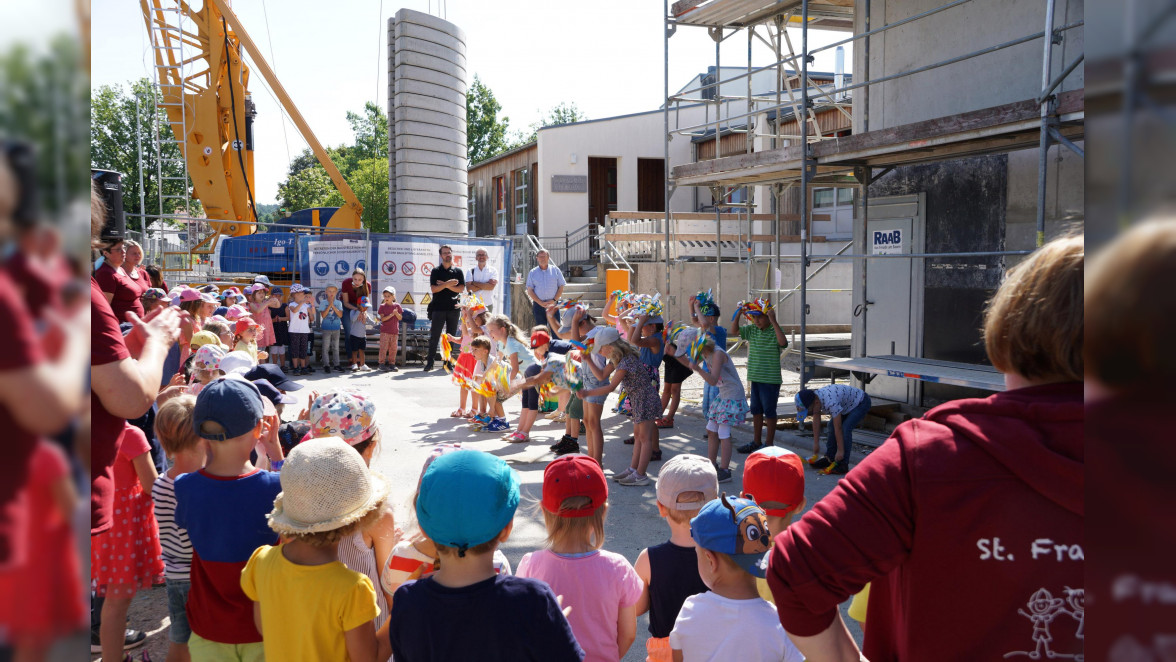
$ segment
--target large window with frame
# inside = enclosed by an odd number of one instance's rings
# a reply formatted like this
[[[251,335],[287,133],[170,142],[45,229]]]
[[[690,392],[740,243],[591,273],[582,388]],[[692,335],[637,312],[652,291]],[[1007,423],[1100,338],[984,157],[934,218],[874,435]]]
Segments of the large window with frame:
[[[476,223],[476,209],[477,205],[476,190],[474,185],[467,186],[467,206],[468,236],[475,237],[477,232]]]
[[[814,220],[812,224],[812,231],[814,235],[822,235],[828,237],[843,238],[852,236],[852,230],[854,211],[854,187],[830,187],[812,189],[812,209],[815,214],[827,216],[828,220]]]
[[[507,200],[508,200],[505,176],[494,177],[494,193],[495,231],[498,236],[505,236],[507,233],[507,221],[508,217]]]
[[[529,170],[525,167],[512,172],[512,183],[514,191],[513,201],[514,205],[514,234],[527,234],[528,224],[529,180]]]

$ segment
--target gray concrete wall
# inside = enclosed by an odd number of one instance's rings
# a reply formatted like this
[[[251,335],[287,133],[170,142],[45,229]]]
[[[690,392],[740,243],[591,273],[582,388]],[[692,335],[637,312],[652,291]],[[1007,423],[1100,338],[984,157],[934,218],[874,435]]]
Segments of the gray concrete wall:
[[[1043,40],[1037,39],[1016,46],[869,87],[869,130],[876,130],[1037,97],[1041,89]],[[870,79],[896,74],[992,46],[1044,30],[1046,1],[1004,0],[975,0],[870,37]],[[875,29],[945,4],[943,0],[857,0],[855,10],[855,32],[864,32],[864,14],[867,1],[871,3],[871,27]],[[1053,49],[1052,75],[1056,75],[1084,49],[1083,27],[1063,32],[1063,43]],[[1082,0],[1056,0],[1055,27],[1084,19],[1084,4]],[[852,91],[854,102],[854,132],[861,132],[863,87]],[[1064,81],[1059,91],[1079,89],[1084,85],[1082,65]],[[855,79],[861,80],[865,67],[863,42],[858,41],[854,51]]]
[[[434,236],[467,236],[467,177],[465,100],[467,73],[464,32],[453,24],[421,12],[401,8],[388,22],[389,207],[390,230],[394,233]]]
[[[670,288],[666,292],[664,263],[634,263],[633,290],[645,293],[661,292],[665,314],[672,320],[689,320],[688,298],[694,294],[711,289],[717,299],[722,312],[722,324],[727,325],[738,301],[748,299],[748,269],[745,263],[724,262],[721,269],[721,288],[719,268],[712,262],[681,262],[671,265]],[[830,289],[841,289],[841,292],[809,292],[808,297],[809,308],[808,324],[830,324],[849,325],[852,316],[851,263],[834,263],[809,281],[809,288]],[[800,323],[799,293],[791,296],[778,310],[778,319],[782,325],[795,325]],[[793,288],[800,282],[800,265],[794,263],[781,265],[781,287]],[[762,287],[771,265],[756,264],[752,276],[756,284]]]

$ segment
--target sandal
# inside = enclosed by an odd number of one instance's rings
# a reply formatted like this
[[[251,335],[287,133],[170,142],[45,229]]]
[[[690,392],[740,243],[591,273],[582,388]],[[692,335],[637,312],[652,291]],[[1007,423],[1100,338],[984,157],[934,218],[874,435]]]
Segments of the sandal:
[[[662,417],[655,420],[655,426],[659,428],[674,428],[674,418],[666,418]]]
[[[623,440],[623,444],[628,445],[633,445],[635,442],[635,438],[632,436],[629,437]]]
[[[450,418],[464,418],[465,414],[463,410],[458,409],[450,413]]]
[[[521,433],[516,432],[508,436],[504,439],[510,443],[525,443],[529,441],[529,437]]]

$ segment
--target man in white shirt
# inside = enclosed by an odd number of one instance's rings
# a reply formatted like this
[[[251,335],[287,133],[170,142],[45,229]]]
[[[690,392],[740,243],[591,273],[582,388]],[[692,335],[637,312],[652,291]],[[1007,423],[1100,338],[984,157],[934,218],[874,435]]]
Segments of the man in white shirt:
[[[494,291],[498,284],[498,271],[492,266],[488,265],[488,254],[486,250],[479,248],[476,252],[477,265],[471,268],[468,272],[466,280],[466,288],[468,292],[479,295],[489,310],[494,310]]]

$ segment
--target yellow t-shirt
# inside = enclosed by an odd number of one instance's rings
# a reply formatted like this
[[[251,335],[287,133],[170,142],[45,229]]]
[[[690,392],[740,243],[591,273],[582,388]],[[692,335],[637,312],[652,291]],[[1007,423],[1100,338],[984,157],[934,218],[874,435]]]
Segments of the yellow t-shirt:
[[[287,662],[349,660],[343,633],[376,618],[380,613],[372,583],[364,574],[351,570],[338,561],[322,565],[308,566],[294,564],[283,556],[280,546],[260,546],[253,554],[241,574],[241,586],[247,597],[260,604],[265,657],[270,660]]]

